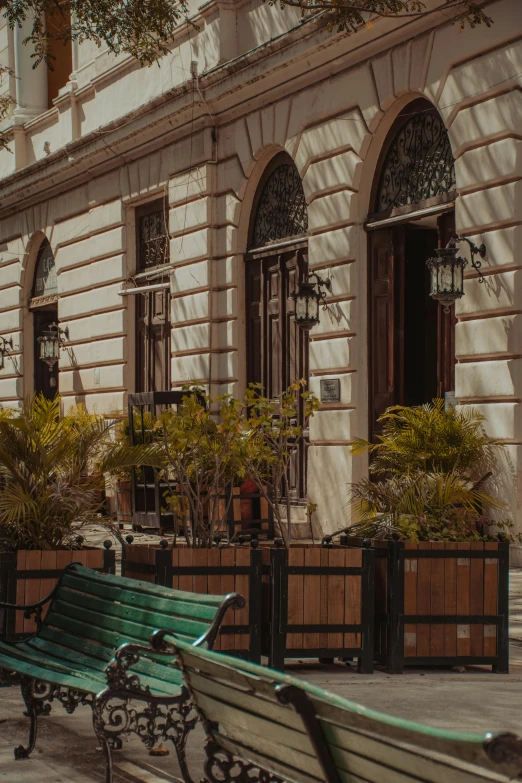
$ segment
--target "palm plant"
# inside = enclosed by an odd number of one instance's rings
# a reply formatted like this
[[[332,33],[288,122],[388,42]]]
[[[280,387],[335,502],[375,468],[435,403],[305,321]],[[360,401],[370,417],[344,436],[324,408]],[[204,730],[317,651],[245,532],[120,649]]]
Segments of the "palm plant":
[[[0,547],[4,549],[36,549],[77,548],[78,534],[87,525],[100,520],[97,515],[100,509],[100,492],[104,484],[104,475],[137,465],[160,464],[163,458],[156,444],[132,447],[112,437],[112,426],[101,416],[89,413],[80,405],[60,417],[60,399],[47,400],[41,394],[31,399],[27,399],[20,410],[1,410],[0,415]]]
[[[482,485],[491,474],[487,473],[477,481],[472,481],[472,473],[479,463],[491,458],[492,447],[500,445],[485,435],[482,429],[484,418],[471,409],[446,409],[443,400],[436,399],[431,403],[416,407],[392,406],[378,419],[382,424],[382,433],[375,444],[358,438],[352,447],[355,453],[370,452],[370,476],[352,486],[351,504],[357,522],[348,529],[351,535],[376,538],[389,538],[395,536],[412,540],[458,541],[484,538],[484,525],[490,520],[482,514],[484,507],[494,510],[503,508],[504,504],[483,490]],[[511,523],[494,521],[497,528],[504,529],[511,527]]]
[[[497,443],[485,435],[482,428],[485,418],[471,408],[445,408],[444,399],[434,399],[432,403],[411,407],[397,405],[388,408],[378,421],[382,424],[382,433],[375,444],[362,439],[355,439],[353,446],[354,454],[368,451],[371,459],[370,470],[373,475],[415,474],[419,472],[445,472],[454,471],[460,475],[466,475],[490,450]]]

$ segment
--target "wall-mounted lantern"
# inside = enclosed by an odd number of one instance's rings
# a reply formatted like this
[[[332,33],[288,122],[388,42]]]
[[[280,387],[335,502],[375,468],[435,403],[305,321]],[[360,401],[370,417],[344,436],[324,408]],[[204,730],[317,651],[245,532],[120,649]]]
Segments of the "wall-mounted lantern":
[[[51,323],[47,328],[43,330],[42,334],[37,340],[40,347],[40,353],[39,358],[49,366],[49,372],[52,372],[54,367],[59,360],[60,349],[64,347],[66,339],[69,338],[68,328],[63,329],[56,323]]]
[[[306,279],[299,284],[298,290],[291,294],[295,301],[295,321],[303,330],[308,331],[319,323],[319,304],[323,303],[323,309],[326,309],[326,291],[321,290],[321,286],[325,286],[327,289],[331,289],[331,282],[329,278],[324,280],[315,273],[310,273]],[[315,278],[314,282],[311,278]]]
[[[431,274],[430,285],[430,296],[439,302],[444,308],[444,313],[449,313],[451,305],[464,294],[464,270],[467,265],[467,259],[457,255],[458,251],[456,244],[463,241],[467,242],[471,251],[471,265],[479,274],[479,282],[483,284],[484,278],[480,270],[481,263],[476,257],[484,258],[486,254],[486,248],[484,244],[479,247],[465,237],[454,236],[445,248],[439,248],[435,250],[437,256],[430,258],[426,262]]]
[[[12,337],[8,340],[4,337],[0,335],[0,370],[4,368],[5,364],[5,355],[9,354],[13,347],[13,341]]]

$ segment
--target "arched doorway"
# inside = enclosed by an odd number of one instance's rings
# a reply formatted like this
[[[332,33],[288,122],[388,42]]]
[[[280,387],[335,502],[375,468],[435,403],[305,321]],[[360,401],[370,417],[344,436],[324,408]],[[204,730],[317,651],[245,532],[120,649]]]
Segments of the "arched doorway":
[[[365,226],[369,233],[369,424],[371,439],[377,434],[377,418],[392,404],[416,405],[453,393],[455,386],[455,313],[446,314],[429,295],[429,277],[426,261],[437,247],[444,247],[455,232],[454,206],[456,195],[455,166],[448,135],[442,119],[433,106],[424,100],[416,100],[403,110],[392,127],[381,155],[373,190],[373,212]]]
[[[39,358],[40,352],[40,346],[38,340],[51,324],[58,323],[58,284],[54,256],[48,240],[44,239],[40,247],[37,258],[31,298],[29,304],[33,317],[33,345],[34,367],[34,392],[43,394],[46,398],[51,399],[55,396],[58,390],[58,362],[51,368]]]
[[[300,176],[290,156],[280,152],[268,165],[259,184],[253,206],[249,235],[249,249],[245,257],[247,381],[261,384],[266,396],[276,400],[294,379],[308,378],[308,335],[294,323],[295,304],[291,295],[306,275],[308,263],[307,242],[308,219],[306,201]],[[296,454],[290,477],[291,496],[294,501],[304,499],[306,495],[306,445]]]

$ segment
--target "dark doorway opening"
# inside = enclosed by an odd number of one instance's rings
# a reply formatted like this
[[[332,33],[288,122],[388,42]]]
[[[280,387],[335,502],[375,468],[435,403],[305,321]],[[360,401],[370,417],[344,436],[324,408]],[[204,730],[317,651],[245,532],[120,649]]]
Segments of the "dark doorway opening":
[[[370,233],[369,280],[370,423],[370,436],[373,440],[379,431],[377,419],[390,406],[396,404],[412,406],[429,402],[436,397],[442,397],[455,390],[455,328],[456,320],[453,309],[448,315],[430,296],[429,274],[425,261],[433,255],[436,247],[445,246],[454,231],[454,212],[391,228],[376,229]]]
[[[403,404],[410,406],[419,405],[436,397],[438,393],[437,382],[437,359],[438,355],[437,330],[438,303],[429,296],[429,272],[425,261],[431,256],[438,243],[437,231],[406,226],[404,244],[404,294],[402,304],[403,313],[404,351],[402,372],[403,380]]]
[[[47,307],[33,310],[34,354],[34,390],[35,394],[41,393],[48,399],[53,399],[58,392],[58,377],[59,367],[58,362],[51,368],[43,361],[39,358],[40,352],[40,346],[38,339],[49,326],[54,323],[58,323],[58,310],[57,305],[51,305]]]

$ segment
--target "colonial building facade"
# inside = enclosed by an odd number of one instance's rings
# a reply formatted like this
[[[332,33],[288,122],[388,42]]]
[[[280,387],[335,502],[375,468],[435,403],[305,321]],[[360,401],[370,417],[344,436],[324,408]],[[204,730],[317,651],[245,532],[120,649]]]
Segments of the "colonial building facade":
[[[192,382],[205,385],[214,394],[240,394],[248,381],[259,381],[274,398],[294,378],[305,377],[322,401],[293,472],[292,489],[296,519],[306,534],[306,500],[318,505],[314,521],[325,533],[349,524],[348,486],[367,472],[367,460],[350,452],[352,438],[372,436],[379,413],[392,403],[418,404],[440,395],[484,413],[487,431],[506,444],[492,481],[522,531],[522,17],[519,0],[498,0],[488,4],[494,26],[461,30],[430,0],[434,12],[422,19],[379,19],[352,34],[330,32],[324,16],[303,22],[291,8],[283,11],[255,0],[212,0],[193,10],[194,25],[180,26],[169,55],[149,69],[87,43],[58,52],[56,71],[32,70],[23,30],[1,30],[3,62],[13,64],[17,77],[4,85],[14,98],[10,148],[0,153],[0,334],[4,336],[0,378],[0,404],[14,406],[34,390],[61,394],[65,407],[80,402],[103,413],[125,409],[128,391],[174,388]],[[468,264],[463,296],[448,315],[430,297],[426,260],[456,232],[487,248],[482,280]],[[293,291],[312,272],[331,282],[319,323],[309,334],[295,325]],[[41,335],[57,324],[62,342],[59,365],[50,371],[39,357]]]

